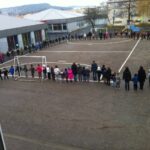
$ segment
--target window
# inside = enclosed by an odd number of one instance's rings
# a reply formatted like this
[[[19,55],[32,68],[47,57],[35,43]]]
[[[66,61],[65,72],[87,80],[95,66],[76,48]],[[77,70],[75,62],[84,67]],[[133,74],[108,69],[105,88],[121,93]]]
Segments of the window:
[[[115,24],[121,24],[123,22],[121,21],[115,21]]]
[[[48,27],[51,32],[52,30],[52,24],[49,24]]]
[[[63,24],[63,30],[67,30],[67,25],[65,24]]]
[[[61,30],[62,30],[62,28],[61,24],[54,24],[53,27],[54,31]]]

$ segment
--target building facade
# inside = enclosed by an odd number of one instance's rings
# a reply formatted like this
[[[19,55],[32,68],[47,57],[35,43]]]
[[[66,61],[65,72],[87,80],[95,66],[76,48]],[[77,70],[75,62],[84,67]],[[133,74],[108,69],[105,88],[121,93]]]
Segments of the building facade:
[[[39,22],[36,22],[24,19],[17,18],[4,15],[0,15],[0,20],[3,20],[0,25],[0,52],[5,53],[8,51],[11,51],[17,49],[17,48],[24,49],[25,46],[28,46],[34,44],[34,46],[37,42],[41,42],[44,41],[46,36],[45,33],[46,28],[47,30],[47,25],[43,23]]]

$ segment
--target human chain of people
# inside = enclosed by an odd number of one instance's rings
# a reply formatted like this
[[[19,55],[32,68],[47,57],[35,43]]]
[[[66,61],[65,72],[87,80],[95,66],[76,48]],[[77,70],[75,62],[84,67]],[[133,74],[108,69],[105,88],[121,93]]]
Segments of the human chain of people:
[[[21,66],[15,66],[17,67],[12,66],[8,69],[6,68],[0,69],[0,79],[3,80],[8,80],[10,76],[14,79],[17,79],[15,75],[13,74],[17,74],[18,77],[21,77],[22,72],[23,73],[25,78],[28,79],[30,75],[32,79],[36,78],[36,73],[38,76],[39,80],[44,80],[48,81],[49,80],[56,81],[60,80],[62,81],[66,81],[67,83],[78,82],[104,82],[104,84],[117,88],[120,88],[121,80],[125,80],[125,90],[128,91],[130,90],[130,82],[133,82],[133,87],[134,91],[137,91],[138,89],[143,90],[146,79],[148,79],[149,85],[150,87],[150,68],[146,74],[145,70],[141,65],[138,71],[132,75],[130,70],[129,67],[125,67],[125,69],[123,72],[123,76],[121,77],[120,73],[116,72],[113,72],[111,68],[104,65],[100,66],[94,60],[91,65],[91,67],[78,64],[74,63],[70,66],[65,68],[60,68],[56,65],[55,67],[47,65],[43,65],[43,67],[41,64],[35,65],[32,64],[28,67],[27,65]]]
[[[140,36],[142,40],[150,40],[150,32],[133,32],[129,31],[131,32],[99,32],[92,33],[92,32],[76,34],[71,34],[51,40],[47,40],[42,42],[38,42],[34,44],[26,45],[24,48],[24,49],[18,47],[18,45],[16,45],[16,49],[14,50],[10,50],[5,54],[0,52],[0,63],[2,63],[11,59],[13,59],[13,57],[19,55],[23,55],[29,53],[35,52],[42,49],[58,45],[68,41],[88,40],[105,40],[117,38],[126,38],[133,39],[135,40],[140,38]]]

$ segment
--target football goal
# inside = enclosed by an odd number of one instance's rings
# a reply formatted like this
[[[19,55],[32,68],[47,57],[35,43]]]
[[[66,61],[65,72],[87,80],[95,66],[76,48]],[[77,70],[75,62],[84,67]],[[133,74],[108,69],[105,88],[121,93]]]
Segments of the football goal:
[[[46,56],[15,56],[14,59],[14,64],[15,70],[14,75],[15,79],[24,78],[28,79],[33,78],[38,78],[38,76],[36,68],[39,66],[42,68],[47,66]],[[31,72],[32,68],[34,68],[33,73],[34,71],[34,77],[33,77]],[[44,79],[43,75],[43,71],[42,70],[41,79]]]

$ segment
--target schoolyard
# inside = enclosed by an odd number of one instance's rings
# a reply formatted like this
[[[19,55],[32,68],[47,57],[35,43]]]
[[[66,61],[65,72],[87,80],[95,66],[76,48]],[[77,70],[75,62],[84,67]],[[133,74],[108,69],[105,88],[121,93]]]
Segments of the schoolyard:
[[[124,89],[123,80],[121,83],[121,88],[117,89],[108,86],[102,83],[67,83],[60,81],[55,82],[46,80],[42,82],[38,81],[32,82],[15,81],[11,79],[6,81],[0,81],[0,121],[4,134],[7,149],[24,150],[106,150],[150,150],[150,145],[149,141],[150,137],[150,101],[148,81],[145,84],[144,91],[140,91],[134,92],[131,85],[131,91],[127,92]],[[101,41],[96,40],[80,41],[73,41],[45,49],[29,55],[34,56],[46,56],[48,64],[51,66],[57,65],[62,68],[68,67],[74,62],[90,66],[94,59],[100,66],[104,64],[112,68],[112,71],[116,72],[121,71],[121,76],[125,65],[130,67],[132,74],[136,73],[140,65],[144,66],[146,72],[150,67],[150,45],[149,41],[143,40],[137,46],[133,52],[132,50],[138,40],[116,38],[116,39]],[[13,65],[13,61],[10,61],[0,66],[1,67],[5,67]],[[26,63],[30,63],[27,57],[21,62]],[[127,57],[128,58],[125,64],[123,64]]]

